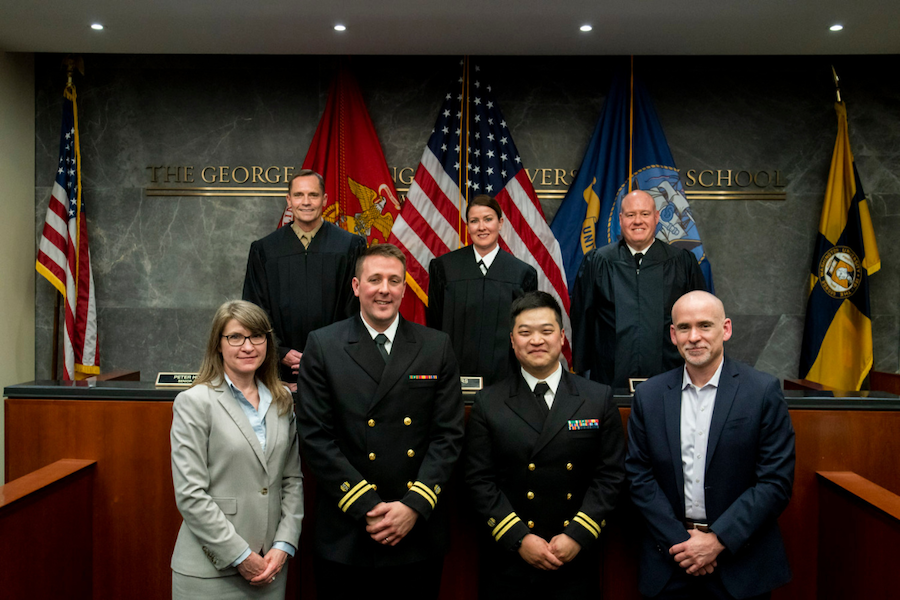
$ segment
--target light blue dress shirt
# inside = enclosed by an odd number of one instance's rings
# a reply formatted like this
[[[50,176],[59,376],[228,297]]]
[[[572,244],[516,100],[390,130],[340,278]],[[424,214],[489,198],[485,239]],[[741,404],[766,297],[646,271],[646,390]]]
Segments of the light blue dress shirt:
[[[250,424],[260,443],[263,453],[266,448],[266,428],[265,417],[273,398],[270,390],[260,381],[256,380],[259,398],[258,410],[254,408],[239,389],[235,386],[226,373],[225,380],[242,410],[247,417]],[[296,550],[290,543],[276,541],[271,548],[282,550],[293,558]],[[236,567],[250,556],[252,552],[249,546],[230,565]]]

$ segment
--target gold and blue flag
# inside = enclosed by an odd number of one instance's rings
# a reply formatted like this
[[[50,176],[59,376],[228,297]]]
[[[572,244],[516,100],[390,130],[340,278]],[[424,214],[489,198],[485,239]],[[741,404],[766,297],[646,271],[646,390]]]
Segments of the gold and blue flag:
[[[869,210],[850,147],[846,106],[842,101],[834,104],[838,119],[838,129],[808,286],[808,296],[799,372],[801,378],[842,390],[858,390],[874,364],[868,278],[880,269],[880,260]]]
[[[570,292],[584,256],[594,248],[618,242],[621,234],[618,216],[621,200],[632,190],[639,189],[648,192],[654,199],[660,214],[656,237],[666,243],[682,247],[694,253],[706,280],[709,292],[714,290],[711,268],[662,127],[648,93],[639,78],[618,73],[613,79],[610,91],[576,177],[554,218],[551,229],[559,242]]]

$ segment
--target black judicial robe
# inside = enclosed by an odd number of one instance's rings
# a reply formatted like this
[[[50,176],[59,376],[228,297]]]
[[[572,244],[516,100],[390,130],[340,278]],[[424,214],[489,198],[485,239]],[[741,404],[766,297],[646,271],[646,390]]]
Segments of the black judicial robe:
[[[583,373],[590,370],[590,379],[619,388],[626,388],[630,377],[651,377],[679,366],[683,361],[670,339],[671,309],[678,298],[689,291],[706,289],[705,281],[696,259],[691,252],[657,240],[647,249],[639,271],[627,245],[623,241],[594,249],[585,256],[575,282],[571,315],[573,334],[573,359],[576,372]]]
[[[291,348],[303,352],[310,332],[343,319],[358,311],[351,286],[357,257],[366,247],[366,239],[350,233],[328,222],[324,222],[307,250],[289,225],[283,227],[251,244],[243,290],[243,299],[255,303],[266,311],[271,319],[279,347],[279,358],[283,358]],[[288,367],[280,364],[282,380],[295,381]]]
[[[454,352],[458,360],[461,375],[476,375],[484,377],[484,386],[503,380],[518,364],[511,349],[509,312],[512,301],[527,292],[537,290],[537,274],[534,268],[501,249],[484,276],[475,260],[475,251],[470,245],[432,260],[429,267],[429,284],[426,320],[428,326],[446,332],[450,336]]]

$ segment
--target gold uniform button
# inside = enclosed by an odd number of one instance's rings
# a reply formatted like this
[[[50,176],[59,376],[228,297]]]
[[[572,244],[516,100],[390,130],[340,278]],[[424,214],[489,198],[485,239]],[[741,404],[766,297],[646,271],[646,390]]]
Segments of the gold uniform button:
[[[567,493],[566,498],[567,500],[571,500],[572,499],[572,495],[571,493]]]
[[[410,417],[405,417],[403,421],[405,425],[409,426],[410,424],[411,426],[412,421]]]
[[[534,528],[535,524],[534,521],[529,520],[527,523],[527,526],[530,528]]]
[[[606,527],[606,521],[604,520],[602,520],[600,524],[601,529]]]
[[[375,422],[374,419],[369,419],[368,421],[368,425],[369,427],[373,427],[375,426]]]
[[[377,485],[373,484],[372,485],[372,489],[373,491],[377,491]]]
[[[260,491],[261,495],[267,495],[268,492],[267,488],[264,488]]]
[[[409,449],[407,452],[408,457],[412,458],[413,457],[415,456],[415,452],[413,449]]]
[[[533,499],[535,495],[534,494],[532,491],[528,491],[526,496],[529,500]]]
[[[413,486],[413,482],[412,481],[408,481],[407,483],[407,487],[409,490]]]
[[[529,463],[528,466],[528,470],[530,471],[534,471],[536,467],[537,466],[533,463]]]
[[[368,456],[368,457],[370,461],[374,461],[376,457],[375,453],[370,453]]]
[[[568,526],[570,522],[569,520],[565,520],[563,523],[564,528],[565,527],[569,527]]]
[[[492,516],[487,522],[487,523],[489,527],[493,527],[496,525],[496,521]]]
[[[573,465],[571,462],[566,464],[566,470],[570,471],[573,470]]]

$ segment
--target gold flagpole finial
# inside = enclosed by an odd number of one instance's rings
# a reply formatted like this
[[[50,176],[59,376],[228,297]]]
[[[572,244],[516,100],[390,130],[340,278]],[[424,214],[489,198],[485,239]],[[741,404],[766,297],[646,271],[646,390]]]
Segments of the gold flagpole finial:
[[[840,90],[840,79],[836,72],[836,71],[833,65],[831,67],[834,82],[836,90],[836,100],[838,103],[842,102]]]

